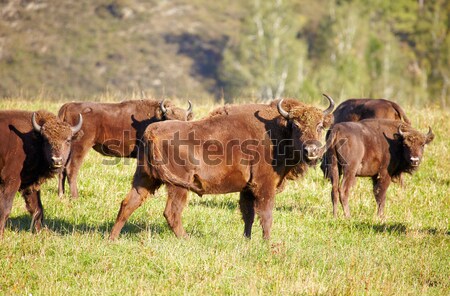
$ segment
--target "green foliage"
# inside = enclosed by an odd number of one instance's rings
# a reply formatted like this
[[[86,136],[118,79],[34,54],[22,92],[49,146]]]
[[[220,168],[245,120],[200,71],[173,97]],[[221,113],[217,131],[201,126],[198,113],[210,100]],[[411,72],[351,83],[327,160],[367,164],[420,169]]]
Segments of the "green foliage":
[[[267,100],[280,97],[284,93],[296,94],[304,76],[303,69],[305,61],[306,47],[305,43],[296,37],[301,25],[293,10],[293,4],[288,0],[265,1],[254,0],[248,9],[248,13],[244,19],[240,33],[224,52],[224,57],[219,77],[224,87],[226,98],[231,99],[238,96],[248,96],[255,93],[259,99]]]
[[[287,44],[294,44],[280,62],[298,66],[288,72],[287,80],[293,83],[286,87],[285,94],[293,94],[301,97],[305,94],[310,97],[315,97],[321,92],[327,92],[343,98],[354,97],[378,97],[393,98],[406,104],[422,104],[426,102],[438,102],[445,106],[448,99],[448,71],[450,67],[448,56],[449,33],[448,28],[448,1],[424,1],[424,7],[420,7],[417,1],[380,1],[350,0],[346,1],[319,1],[328,7],[328,11],[319,11],[318,15],[314,15],[301,4],[297,9],[288,8],[284,19],[287,25],[299,34],[285,34],[275,31],[268,37],[269,41],[278,39]],[[231,93],[250,89],[261,97],[271,97],[264,94],[268,88],[272,90],[279,80],[280,70],[270,68],[264,59],[260,58],[259,48],[267,48],[259,45],[253,31],[248,32],[244,30],[241,35],[242,40],[237,48],[232,49],[233,54],[227,53],[224,63],[224,84],[227,85],[226,78],[230,77]],[[244,22],[244,28],[256,28],[252,22],[262,8],[261,4]],[[264,26],[271,27],[274,22],[270,15],[261,19]],[[300,26],[291,19],[306,18],[306,25]],[[308,44],[308,57],[304,56],[304,46]],[[269,10],[272,15],[277,15],[277,10],[272,7]],[[235,65],[235,72],[232,71],[227,63]],[[288,57],[293,56],[299,59],[297,63]],[[245,35],[252,41],[245,43]],[[265,71],[276,75],[270,76]]]

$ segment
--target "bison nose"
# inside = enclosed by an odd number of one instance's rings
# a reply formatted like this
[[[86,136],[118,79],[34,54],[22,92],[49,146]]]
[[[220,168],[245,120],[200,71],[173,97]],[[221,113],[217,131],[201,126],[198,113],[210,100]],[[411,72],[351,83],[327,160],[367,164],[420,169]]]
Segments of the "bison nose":
[[[320,150],[318,146],[314,144],[310,145],[307,145],[304,147],[304,151],[307,158],[307,159],[312,160],[317,159],[319,156],[319,150]]]
[[[58,168],[62,166],[63,165],[63,161],[61,157],[52,157],[52,163],[53,167]]]
[[[418,157],[411,157],[410,159],[412,167],[413,166],[418,166],[420,162],[420,158]]]

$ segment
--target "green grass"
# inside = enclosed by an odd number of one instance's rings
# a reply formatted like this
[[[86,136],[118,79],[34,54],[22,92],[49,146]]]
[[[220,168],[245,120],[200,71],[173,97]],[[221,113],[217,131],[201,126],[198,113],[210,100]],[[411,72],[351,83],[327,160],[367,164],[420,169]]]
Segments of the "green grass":
[[[434,108],[424,109],[408,108],[414,127],[424,131],[431,125],[437,137],[426,149],[424,162],[415,174],[404,178],[405,186],[391,185],[388,192],[385,222],[378,220],[375,215],[376,207],[369,180],[359,179],[350,199],[352,219],[333,219],[330,197],[330,184],[324,180],[319,169],[311,169],[303,179],[288,183],[286,190],[277,195],[271,241],[264,242],[259,224],[255,223],[252,240],[244,239],[237,194],[219,195],[199,197],[193,194],[183,216],[183,223],[190,236],[189,240],[179,240],[174,237],[162,215],[165,204],[165,189],[161,189],[132,215],[116,242],[109,242],[107,238],[116,216],[122,199],[128,191],[134,170],[134,160],[123,160],[116,166],[101,165],[104,157],[94,152],[89,154],[80,172],[79,181],[80,198],[76,201],[66,197],[58,199],[56,179],[48,181],[43,187],[42,194],[47,228],[36,235],[29,232],[30,219],[21,198],[17,196],[4,238],[0,243],[0,294],[21,295],[79,295],[164,294],[177,295],[252,294],[395,295],[446,295],[450,289],[450,198],[449,111]],[[19,108],[32,110],[46,108],[56,112],[60,104],[40,99],[32,103],[20,100],[0,101],[0,109]],[[196,106],[197,117],[206,114],[212,105]]]

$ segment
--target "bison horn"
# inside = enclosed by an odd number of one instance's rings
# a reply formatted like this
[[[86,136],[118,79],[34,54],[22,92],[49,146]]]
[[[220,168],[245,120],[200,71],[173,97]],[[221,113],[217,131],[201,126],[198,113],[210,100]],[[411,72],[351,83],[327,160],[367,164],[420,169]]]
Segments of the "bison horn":
[[[190,114],[192,111],[192,104],[190,100],[188,100],[188,102],[189,106],[187,110],[187,114]]]
[[[406,132],[404,132],[403,133],[402,128],[404,126],[400,125],[398,127],[398,132],[400,135],[400,136],[404,137],[406,134]]]
[[[328,99],[329,103],[329,107],[325,110],[323,112],[324,115],[326,115],[330,114],[333,110],[335,106],[335,102],[334,101],[331,97],[326,94],[323,94],[323,96],[324,96]]]
[[[167,112],[167,110],[164,105],[165,101],[165,99],[163,99],[160,104],[160,108],[164,116]]]
[[[80,131],[81,127],[82,127],[83,119],[82,115],[80,113],[79,116],[79,120],[77,125],[72,127],[71,128],[73,134],[74,134]]]
[[[426,136],[429,137],[434,136],[433,132],[432,131],[431,127],[430,126],[428,132]]]
[[[283,109],[282,104],[282,103],[284,99],[282,99],[278,102],[277,107],[278,111],[285,119],[290,120],[291,118],[291,116],[288,112]]]
[[[42,128],[36,121],[36,113],[33,113],[32,118],[32,123],[33,127],[36,132],[41,132],[41,128]]]

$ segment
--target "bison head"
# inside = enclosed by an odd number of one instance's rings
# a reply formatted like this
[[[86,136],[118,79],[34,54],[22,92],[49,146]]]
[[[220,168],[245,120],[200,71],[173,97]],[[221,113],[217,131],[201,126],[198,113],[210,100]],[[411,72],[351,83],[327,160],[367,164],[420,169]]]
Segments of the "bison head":
[[[323,95],[329,100],[329,107],[324,110],[298,102],[287,107],[289,111],[287,111],[282,107],[283,99],[278,102],[277,107],[279,113],[290,123],[293,130],[292,136],[295,144],[295,149],[302,152],[302,159],[308,162],[315,163],[319,157],[321,157],[323,150],[320,140],[322,136],[322,130],[330,127],[333,121],[331,112],[333,111],[335,103],[332,98],[325,94]]]
[[[48,112],[40,111],[37,113],[33,113],[32,118],[32,125],[35,131],[41,135],[43,140],[43,148],[45,159],[49,165],[50,169],[54,171],[61,169],[68,159],[70,153],[72,140],[76,134],[80,131],[83,121],[81,113],[79,116],[78,125],[72,126],[67,123],[62,121],[58,117]],[[39,116],[39,119],[35,118]]]
[[[434,135],[430,127],[427,134],[423,134],[409,127],[407,129],[403,126],[401,124],[398,128],[398,133],[400,136],[403,143],[403,154],[407,162],[413,167],[418,167],[422,159],[425,145],[431,142],[434,138]]]
[[[181,108],[176,107],[171,104],[164,99],[165,100],[162,100],[160,104],[160,108],[161,114],[163,119],[170,120],[175,120],[188,121],[192,119],[193,117],[192,105],[191,101],[188,101],[188,107],[186,110]]]

